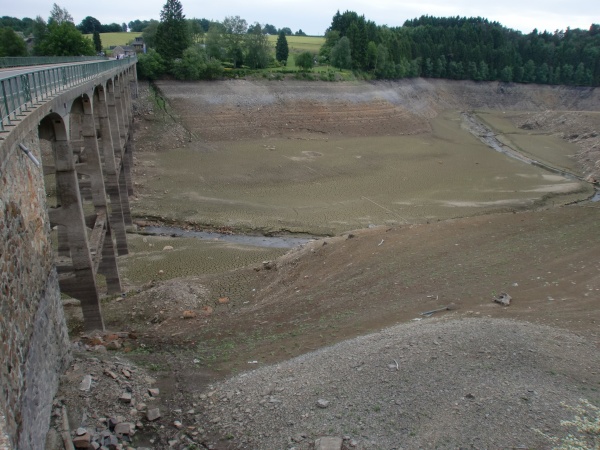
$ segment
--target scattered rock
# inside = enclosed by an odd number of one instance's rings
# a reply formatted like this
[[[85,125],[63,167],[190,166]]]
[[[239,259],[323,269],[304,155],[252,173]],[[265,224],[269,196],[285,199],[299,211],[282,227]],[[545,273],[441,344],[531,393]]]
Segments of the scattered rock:
[[[74,437],[72,441],[75,448],[82,449],[90,449],[91,447],[91,436],[90,434],[86,432],[85,434],[78,436]]]
[[[92,379],[91,375],[85,375],[79,386],[79,390],[84,391],[89,391],[91,388]]]
[[[150,421],[154,421],[161,417],[160,410],[159,412],[159,408],[152,408],[154,409],[149,409],[146,414],[147,419]]]
[[[160,392],[159,388],[150,388],[149,390],[148,388],[148,393],[149,393],[151,397],[156,397],[158,396]]]
[[[189,319],[194,318],[197,316],[197,313],[191,310],[185,310],[183,313],[182,317],[185,319]]]
[[[493,301],[502,305],[503,306],[509,306],[511,302],[512,298],[508,293],[502,292],[501,294],[496,297],[494,297]]]
[[[124,422],[123,422],[116,425],[114,430],[115,434],[120,435],[132,435],[134,432],[134,426],[132,423]]]
[[[229,297],[222,297],[218,299],[218,302],[221,304],[225,304],[229,303]]]
[[[115,340],[116,341],[112,341],[107,344],[106,347],[109,350],[117,350],[121,348],[122,346],[120,342]]]
[[[315,442],[315,450],[341,450],[343,442],[341,438],[337,437],[320,437]]]
[[[163,251],[169,251],[174,249],[173,246],[168,245],[163,247]]]
[[[270,261],[270,260],[268,261],[263,261],[262,264],[264,269],[269,270],[276,269],[276,264],[274,261]]]
[[[124,403],[131,403],[132,399],[132,394],[129,392],[123,392],[119,398],[120,401]]]
[[[328,400],[322,399],[318,399],[316,403],[317,407],[324,409],[328,407],[330,402]]]

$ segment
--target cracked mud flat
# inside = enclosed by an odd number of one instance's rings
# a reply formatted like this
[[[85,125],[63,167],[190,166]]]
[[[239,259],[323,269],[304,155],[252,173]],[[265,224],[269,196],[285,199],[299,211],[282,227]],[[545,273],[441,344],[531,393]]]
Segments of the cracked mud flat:
[[[153,448],[169,448],[169,439],[182,449],[194,441],[200,448],[309,449],[318,435],[345,437],[344,448],[551,448],[551,444],[532,429],[562,437],[568,432],[559,422],[573,415],[559,403],[575,404],[581,396],[598,404],[600,314],[599,209],[592,202],[575,205],[418,223],[400,222],[314,241],[279,257],[268,268],[258,259],[229,271],[208,274],[205,267],[186,266],[186,278],[162,279],[153,267],[146,281],[136,280],[143,291],[103,306],[109,328],[135,330],[141,347],[121,355],[152,371],[161,388],[162,423],[147,428],[144,436],[154,436]],[[203,109],[189,107],[183,124],[195,123],[193,142],[183,127],[156,128],[156,113],[139,122],[136,176],[139,212],[155,196],[164,196],[164,205],[178,203],[157,181],[166,175],[155,154],[173,150],[178,157],[189,155],[191,143],[201,143],[198,153],[218,152],[227,135],[262,139],[263,134],[301,143],[317,134],[330,140],[354,137],[363,139],[397,131],[409,135],[430,131],[445,112],[475,109],[517,111],[512,128],[529,122],[550,134],[549,124],[561,120],[543,112],[548,108],[598,111],[596,91],[446,82],[433,83],[419,80],[400,83],[352,84],[266,84],[247,81],[207,84]],[[572,112],[564,113],[576,131],[560,130],[570,140],[577,157],[567,160],[578,173],[587,175],[581,165],[598,124],[595,114],[585,113],[586,120],[577,121]],[[291,100],[310,88],[309,100],[325,111],[342,99],[354,117],[363,99],[379,98],[380,121],[376,106],[370,113],[374,126],[355,118],[316,114]],[[557,184],[553,174],[527,172],[526,166],[516,165],[495,177],[512,176],[521,182],[535,180],[536,188]],[[489,196],[465,200],[464,195],[448,195],[444,208],[452,210],[466,201],[505,206]],[[306,148],[289,155],[304,165],[323,160],[321,149]],[[275,111],[286,116],[271,122],[272,114],[263,117],[257,109],[272,108],[279,102],[286,107]],[[514,300],[508,308],[490,301],[498,292],[508,292]],[[212,313],[182,320],[183,310],[211,307]],[[190,87],[174,84],[160,88],[181,99]],[[209,113],[221,121],[221,129],[207,120],[205,137],[201,139],[201,117]],[[454,302],[456,309],[425,318],[419,314]],[[155,256],[164,256],[164,238],[147,238],[156,246]],[[468,171],[447,180],[447,186],[468,175]],[[185,219],[196,213],[179,211],[174,216]],[[411,199],[397,198],[398,206],[407,206]],[[329,402],[325,409],[315,405],[320,398]],[[169,209],[158,209],[158,216],[173,214]],[[182,421],[184,430],[174,428],[174,420]],[[187,210],[200,209],[187,199]],[[507,124],[490,121],[496,130]]]

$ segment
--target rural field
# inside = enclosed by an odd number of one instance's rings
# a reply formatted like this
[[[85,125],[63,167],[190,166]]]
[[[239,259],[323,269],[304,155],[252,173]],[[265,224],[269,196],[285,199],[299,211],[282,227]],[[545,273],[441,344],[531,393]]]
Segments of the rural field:
[[[120,46],[128,45],[138,37],[143,34],[140,32],[114,32],[110,33],[100,33],[101,42],[104,49],[108,49],[112,46],[122,45]],[[84,35],[92,41],[93,35],[91,34]]]
[[[595,89],[418,79],[395,82],[313,82],[240,80],[188,83],[159,80],[153,89],[141,83],[136,108],[133,213],[138,231],[129,235],[131,254],[119,260],[128,295],[105,300],[105,320],[111,329],[135,332],[136,340],[126,343],[119,356],[135,362],[138,372],[157,379],[164,423],[182,422],[185,428],[147,427],[136,434],[137,446],[168,446],[169,440],[217,449],[313,449],[316,438],[327,436],[343,439],[343,449],[436,448],[552,448],[552,435],[560,439],[577,430],[561,426],[582,397],[597,405],[600,400],[600,266],[599,203],[593,200],[600,171],[600,95]],[[503,291],[513,297],[509,307],[493,302]],[[64,393],[77,407],[78,392]],[[270,240],[279,235],[291,240],[283,244]],[[75,310],[71,308],[73,329],[78,328]]]

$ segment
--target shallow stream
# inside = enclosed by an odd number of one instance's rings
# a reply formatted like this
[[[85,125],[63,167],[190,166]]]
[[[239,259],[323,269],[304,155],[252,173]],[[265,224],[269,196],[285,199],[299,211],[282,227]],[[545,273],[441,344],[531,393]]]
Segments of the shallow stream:
[[[216,240],[234,243],[238,244],[268,248],[292,248],[309,242],[312,238],[291,236],[258,236],[235,234],[229,234],[213,232],[196,231],[186,230],[177,227],[157,226],[148,226],[144,228],[143,233],[151,235],[194,238],[208,240]]]

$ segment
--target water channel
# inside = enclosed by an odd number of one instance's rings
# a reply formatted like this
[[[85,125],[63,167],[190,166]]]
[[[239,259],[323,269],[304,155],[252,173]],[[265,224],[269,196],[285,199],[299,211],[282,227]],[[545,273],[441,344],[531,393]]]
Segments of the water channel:
[[[159,226],[146,226],[143,230],[143,234],[162,236],[194,238],[206,240],[216,240],[243,245],[256,246],[266,248],[293,248],[297,246],[302,245],[312,240],[312,238],[292,236],[259,236],[235,234],[229,234],[213,232],[186,230],[177,227]]]

